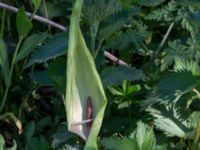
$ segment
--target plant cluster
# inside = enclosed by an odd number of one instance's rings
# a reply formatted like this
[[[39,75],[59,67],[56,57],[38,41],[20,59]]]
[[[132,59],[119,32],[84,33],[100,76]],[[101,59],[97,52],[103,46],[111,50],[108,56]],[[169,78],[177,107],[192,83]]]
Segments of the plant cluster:
[[[107,104],[100,132],[97,139],[99,149],[122,150],[200,150],[200,144],[200,43],[200,0],[84,0],[80,22],[81,31],[87,46],[90,51],[103,84],[107,100]],[[16,0],[10,1],[2,0],[0,4],[0,46],[0,150],[52,150],[78,150],[84,148],[85,142],[78,136],[68,131],[65,107],[65,99],[67,68],[67,51],[70,39],[69,34],[70,17],[75,0]],[[35,14],[42,16],[67,27],[64,32],[49,25],[39,22],[34,19]],[[19,9],[16,14],[11,12],[1,4],[8,4]],[[107,51],[120,59],[114,62],[104,56]],[[25,10],[34,13],[28,17],[25,15]],[[126,63],[122,64],[118,63],[121,59]]]

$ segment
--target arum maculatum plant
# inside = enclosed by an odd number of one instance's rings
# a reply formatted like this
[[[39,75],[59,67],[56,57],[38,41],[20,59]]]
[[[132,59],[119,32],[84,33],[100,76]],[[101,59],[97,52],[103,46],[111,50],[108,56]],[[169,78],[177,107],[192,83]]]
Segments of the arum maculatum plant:
[[[67,63],[67,77],[66,100],[66,108],[68,124],[68,130],[78,135],[85,140],[86,140],[86,144],[84,149],[89,150],[98,149],[97,142],[97,138],[102,122],[107,101],[100,78],[97,72],[93,58],[89,51],[87,47],[80,28],[79,22],[82,8],[83,0],[76,0],[73,9],[70,21],[69,38],[68,56]]]

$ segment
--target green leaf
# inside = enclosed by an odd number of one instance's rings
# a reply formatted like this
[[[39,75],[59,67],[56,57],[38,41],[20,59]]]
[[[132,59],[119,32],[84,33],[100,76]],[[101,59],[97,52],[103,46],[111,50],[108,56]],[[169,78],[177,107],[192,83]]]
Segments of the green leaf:
[[[144,80],[145,78],[145,77],[144,73],[140,70],[134,69],[136,68],[132,68],[120,66],[118,67],[108,67],[103,70],[102,73],[101,77],[103,81],[106,86],[111,85],[117,85],[121,84],[123,80],[133,81],[140,80]]]
[[[68,38],[66,33],[61,33],[53,36],[49,39],[47,43],[42,46],[38,48],[38,50],[34,52],[31,56],[30,60],[28,62],[25,67],[28,67],[35,63],[42,63],[47,61],[51,59],[53,59],[57,57],[65,54],[66,52],[67,46],[67,42],[66,42]]]
[[[5,84],[8,85],[9,85],[9,64],[7,48],[3,40],[1,38],[0,40],[0,65],[3,75]]]
[[[41,0],[32,0],[33,3],[35,8],[37,9],[40,5],[41,4]]]
[[[172,73],[167,76],[166,76],[162,79],[160,81],[156,86],[154,91],[156,95],[158,95],[161,99],[171,101],[177,101],[181,96],[187,92],[191,91],[194,86],[196,85],[198,80],[197,77],[193,76],[191,72],[176,72]]]
[[[0,134],[0,150],[4,150],[5,141],[3,136]]]
[[[26,57],[40,44],[47,38],[47,34],[45,33],[41,34],[34,34],[27,38],[24,42],[21,48],[20,49],[19,53],[18,53],[16,58],[16,62],[21,60]]]
[[[114,150],[139,150],[139,147],[138,149],[137,144],[136,144],[132,141],[133,140],[126,137],[121,138],[123,139],[115,138],[111,139],[107,138],[104,138],[101,143],[107,148],[105,149]]]
[[[86,140],[85,150],[93,150],[98,149],[96,141],[101,126],[104,113],[107,102],[106,98],[101,81],[96,68],[93,58],[90,53],[87,47],[81,31],[79,23],[80,19],[82,5],[83,1],[81,0],[76,0],[72,13],[70,22],[69,37],[68,57],[67,62],[67,77],[66,100],[66,107],[68,123],[68,130],[77,134],[81,137]],[[93,120],[91,128],[89,126],[91,125],[82,122],[92,118]],[[88,109],[92,109],[92,116],[88,116],[86,113]],[[89,105],[88,103],[88,97],[92,98]],[[75,124],[81,122],[81,124],[77,125]]]
[[[25,13],[25,11],[24,7],[21,7],[18,12],[17,14],[16,23],[19,36],[19,40],[20,38],[21,40],[25,38],[28,34],[29,32],[32,28],[32,23],[27,17]]]
[[[180,120],[175,111],[174,108],[163,108],[166,106],[163,106],[162,109],[159,110],[154,108],[149,107],[147,110],[154,118],[155,116],[154,121],[155,127],[163,131],[167,136],[171,137],[175,136],[180,137],[186,137],[186,134],[189,130],[186,125],[184,121],[184,123]]]
[[[148,126],[141,122],[139,122],[138,121],[136,130],[128,137],[116,138],[104,138],[101,143],[107,148],[105,149],[116,150],[153,150],[164,150],[165,148],[161,146],[156,145],[156,139],[153,132],[152,128],[148,127]]]
[[[69,133],[67,129],[66,123],[61,123],[58,128],[54,135],[53,134],[52,147],[55,148],[66,141],[71,138],[74,138],[75,137],[74,134],[73,135],[70,131]]]

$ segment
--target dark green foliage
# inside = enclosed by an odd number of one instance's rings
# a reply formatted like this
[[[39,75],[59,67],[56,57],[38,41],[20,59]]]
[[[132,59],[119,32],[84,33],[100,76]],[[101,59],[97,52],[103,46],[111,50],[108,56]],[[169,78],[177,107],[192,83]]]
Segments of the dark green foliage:
[[[141,70],[138,70],[134,68],[123,67],[119,66],[120,67],[109,67],[105,68],[102,72],[102,79],[106,86],[111,85],[117,85],[121,84],[123,80],[133,81],[140,80],[144,80],[145,78],[145,76]]]
[[[28,67],[33,64],[36,63],[40,63],[45,62],[51,59],[53,59],[66,53],[67,47],[67,34],[65,33],[60,33],[62,34],[58,34],[52,37],[48,40],[47,44],[45,44],[40,47],[30,56],[30,60],[29,61],[26,65],[26,67]]]
[[[99,149],[128,150],[180,150],[199,150],[200,108],[200,38],[199,34],[200,28],[200,0],[85,0],[80,21],[81,30],[87,45],[93,56],[105,90],[108,102],[103,124],[97,141]],[[69,18],[75,0],[57,0],[33,1],[26,0],[22,1],[13,0],[8,3],[20,9],[17,15],[0,9],[0,103],[1,108],[3,99],[6,99],[5,104],[0,111],[0,148],[10,148],[22,150],[77,150],[84,149],[85,141],[74,134],[67,132],[65,107],[66,73],[68,38],[68,31],[62,33],[58,29],[46,25],[25,16],[24,9],[50,19],[69,28]],[[128,64],[123,66],[104,56],[106,50]],[[23,132],[19,135],[20,127]]]

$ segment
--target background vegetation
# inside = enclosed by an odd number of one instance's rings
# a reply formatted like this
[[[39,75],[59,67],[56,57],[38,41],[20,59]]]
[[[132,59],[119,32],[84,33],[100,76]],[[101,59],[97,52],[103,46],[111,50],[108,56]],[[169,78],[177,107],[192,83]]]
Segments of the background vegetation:
[[[200,68],[200,2],[196,0],[84,0],[84,4],[80,23],[83,35],[94,59],[103,83],[108,102],[98,141],[100,149],[127,150],[159,150],[163,149],[176,150],[199,150],[200,124]],[[74,0],[1,0],[0,5],[0,89],[0,149],[13,150],[52,150],[83,149],[85,143],[81,138],[67,131],[66,116],[63,99],[66,83],[66,67],[69,19]],[[58,26],[54,24],[48,25],[34,17],[34,13],[64,26]],[[20,9],[16,14],[11,12],[10,8],[5,9],[5,5],[1,4],[7,4]],[[115,61],[109,56],[110,52],[121,60]],[[25,14],[25,10],[33,13],[28,19]]]

